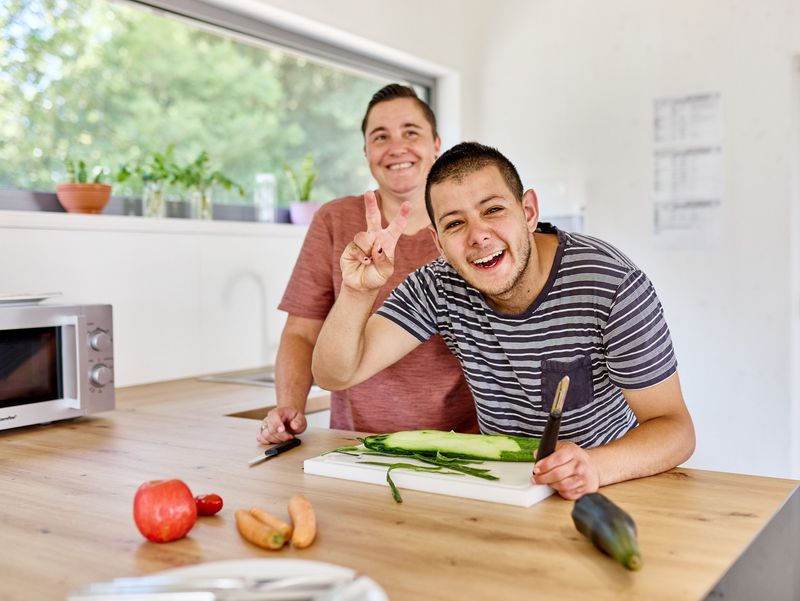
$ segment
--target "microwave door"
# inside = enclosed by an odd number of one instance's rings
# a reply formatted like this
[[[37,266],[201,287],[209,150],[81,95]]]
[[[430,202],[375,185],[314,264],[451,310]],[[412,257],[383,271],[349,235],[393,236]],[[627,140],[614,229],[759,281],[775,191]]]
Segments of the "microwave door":
[[[54,326],[0,330],[0,408],[37,403],[63,398],[63,372],[59,356],[61,352],[61,328]]]
[[[85,331],[85,320],[83,316],[69,316],[64,318],[64,324],[61,328],[62,343],[61,348],[61,362],[64,385],[63,390],[63,397],[70,407],[80,410],[80,399],[85,397],[84,378],[77,376],[85,374],[89,371],[85,345],[78,333]]]

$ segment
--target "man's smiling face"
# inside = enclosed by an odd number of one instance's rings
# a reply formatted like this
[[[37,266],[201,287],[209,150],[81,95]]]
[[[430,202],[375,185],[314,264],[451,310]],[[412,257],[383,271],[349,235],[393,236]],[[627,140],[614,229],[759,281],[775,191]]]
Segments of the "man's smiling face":
[[[378,103],[370,111],[365,128],[365,152],[370,170],[382,192],[404,197],[416,192],[424,191],[426,177],[439,151],[440,139],[434,138],[431,126],[415,99],[409,98],[398,98],[393,100]]]
[[[431,201],[435,222],[435,239],[442,255],[466,282],[484,294],[491,303],[501,308],[510,300],[524,293],[524,284],[534,275],[530,264],[531,252],[531,237],[538,221],[538,208],[535,195],[531,189],[525,192],[522,203],[514,197],[497,167],[490,165],[458,179],[449,178],[432,186],[430,190]]]

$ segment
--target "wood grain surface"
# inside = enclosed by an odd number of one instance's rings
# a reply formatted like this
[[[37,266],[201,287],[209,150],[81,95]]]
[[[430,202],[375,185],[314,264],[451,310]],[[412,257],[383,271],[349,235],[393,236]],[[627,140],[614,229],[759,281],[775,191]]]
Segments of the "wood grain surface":
[[[253,557],[310,559],[342,565],[373,577],[395,601],[418,599],[638,599],[674,601],[703,599],[798,485],[796,481],[684,469],[604,488],[602,492],[627,510],[637,522],[644,569],[630,573],[599,552],[575,530],[569,515],[573,504],[554,495],[529,509],[404,490],[404,504],[396,505],[385,487],[303,474],[302,460],[353,441],[354,433],[325,430],[307,431],[300,447],[250,469],[246,461],[264,449],[255,442],[256,421],[228,416],[263,405],[263,389],[187,380],[118,390],[118,410],[81,420],[28,427],[1,433],[0,548],[1,599],[58,599],[90,582],[143,574],[201,562]],[[134,490],[146,480],[180,477],[197,494],[216,492],[226,504],[218,516],[200,518],[187,538],[167,544],[148,543],[138,532],[131,516]],[[244,541],[235,529],[234,509],[258,505],[285,519],[287,500],[300,492],[313,502],[319,523],[318,540],[307,550],[264,551]]]

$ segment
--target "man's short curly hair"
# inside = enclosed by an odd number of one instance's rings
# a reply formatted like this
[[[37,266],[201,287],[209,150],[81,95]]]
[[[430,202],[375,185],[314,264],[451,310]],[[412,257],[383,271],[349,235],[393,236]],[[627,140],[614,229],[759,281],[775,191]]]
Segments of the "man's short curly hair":
[[[523,188],[519,174],[513,164],[501,153],[497,149],[474,142],[463,142],[446,151],[434,164],[428,174],[425,191],[426,209],[432,224],[436,227],[432,208],[430,191],[433,186],[447,180],[453,180],[460,183],[467,176],[488,166],[495,166],[505,181],[509,189],[518,201],[522,202]]]

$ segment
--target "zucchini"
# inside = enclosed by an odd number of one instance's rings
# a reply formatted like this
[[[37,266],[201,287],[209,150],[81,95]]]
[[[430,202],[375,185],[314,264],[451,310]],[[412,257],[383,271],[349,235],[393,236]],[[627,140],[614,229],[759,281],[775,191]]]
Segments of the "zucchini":
[[[420,455],[430,457],[443,456],[447,457],[496,461],[523,462],[534,462],[534,452],[539,446],[539,439],[527,438],[496,434],[485,435],[460,433],[434,430],[416,430],[370,436],[360,439],[366,448],[383,453],[401,456]]]
[[[638,547],[636,526],[631,516],[605,496],[599,493],[590,493],[583,496],[575,502],[571,516],[578,531],[591,540],[596,547],[630,570],[640,570],[643,564],[641,554]]]

